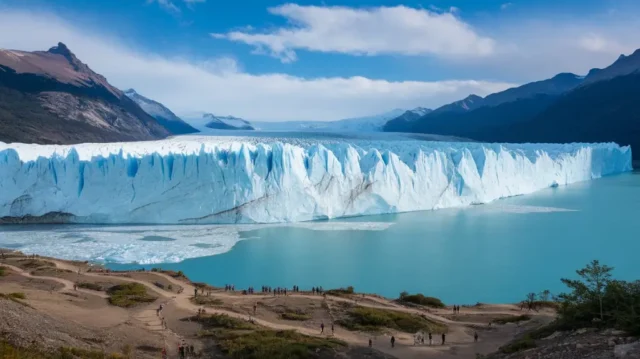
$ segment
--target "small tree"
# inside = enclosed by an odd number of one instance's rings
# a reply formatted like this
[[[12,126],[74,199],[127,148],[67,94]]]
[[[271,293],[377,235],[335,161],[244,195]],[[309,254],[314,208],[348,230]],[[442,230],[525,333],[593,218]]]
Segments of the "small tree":
[[[572,300],[578,302],[585,302],[593,300],[597,301],[599,309],[599,316],[601,321],[604,320],[603,299],[606,289],[611,280],[611,272],[614,268],[605,265],[601,265],[598,260],[594,260],[584,268],[576,271],[581,279],[577,280],[562,279],[563,283],[573,290],[571,296],[565,295],[563,299],[567,300]]]
[[[399,298],[401,300],[402,300],[410,294],[406,291],[404,291],[400,293]]]
[[[546,302],[548,302],[551,294],[549,290],[543,290],[539,295],[540,300]]]
[[[526,299],[526,301],[525,299],[529,311],[533,309],[535,310],[535,303],[537,298],[536,294],[532,292],[532,293],[527,294]]]

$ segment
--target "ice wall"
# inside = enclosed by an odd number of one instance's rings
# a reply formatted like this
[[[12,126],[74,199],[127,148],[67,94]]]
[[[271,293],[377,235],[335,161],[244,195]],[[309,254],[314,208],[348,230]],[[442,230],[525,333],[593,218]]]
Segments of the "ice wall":
[[[42,216],[53,213],[66,214],[65,220],[73,222],[110,223],[264,223],[303,221],[327,218],[433,209],[489,202],[499,198],[530,193],[547,187],[567,184],[631,170],[631,149],[614,144],[518,145],[409,141],[285,143],[277,140],[262,143],[247,139],[194,138],[150,142],[107,144],[84,144],[72,146],[48,146],[0,143],[0,217]]]

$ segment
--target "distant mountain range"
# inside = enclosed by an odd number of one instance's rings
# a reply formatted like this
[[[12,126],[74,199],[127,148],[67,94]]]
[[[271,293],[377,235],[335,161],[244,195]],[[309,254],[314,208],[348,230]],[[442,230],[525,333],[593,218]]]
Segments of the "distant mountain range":
[[[104,77],[96,73],[82,63],[64,44],[60,43],[47,51],[28,52],[12,50],[0,50],[0,141],[7,142],[46,143],[60,143],[127,141],[159,139],[173,134],[172,130],[164,126],[142,109],[121,91],[110,85]]]
[[[273,122],[254,122],[253,124],[257,129],[269,131],[292,131],[315,132],[336,132],[340,131],[349,132],[376,132],[381,131],[385,123],[390,120],[405,113],[405,110],[395,109],[388,112],[378,115],[332,121],[295,121]],[[413,110],[421,113],[430,110],[419,108]]]
[[[630,55],[621,57],[608,68],[591,70],[586,77],[567,73],[559,74],[550,79],[531,83],[490,95],[484,98],[474,95],[436,109],[416,119],[412,118],[408,121],[402,115],[384,124],[384,131],[424,133],[461,137],[488,142],[615,142],[622,145],[629,145],[638,150],[634,152],[634,159],[640,159],[640,64],[640,49]]]
[[[231,116],[216,116],[209,113],[205,113],[202,118],[206,120],[205,127],[212,129],[237,130],[254,130],[255,128],[247,121],[243,119]]]
[[[200,132],[182,120],[166,107],[160,103],[145,97],[139,94],[133,89],[128,89],[123,93],[135,102],[148,114],[155,118],[161,125],[174,134],[186,134]]]

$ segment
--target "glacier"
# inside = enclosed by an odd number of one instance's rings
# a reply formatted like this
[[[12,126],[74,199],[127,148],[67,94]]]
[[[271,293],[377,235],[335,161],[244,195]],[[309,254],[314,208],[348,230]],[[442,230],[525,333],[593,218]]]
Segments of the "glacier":
[[[63,145],[0,144],[0,217],[30,221],[49,222],[55,213],[55,220],[73,223],[142,224],[280,223],[456,207],[490,202],[500,198],[531,193],[544,188],[588,180],[632,170],[631,149],[613,143],[591,144],[491,144],[467,142],[442,142],[411,140],[321,140],[249,137],[182,136],[160,141],[125,143]]]

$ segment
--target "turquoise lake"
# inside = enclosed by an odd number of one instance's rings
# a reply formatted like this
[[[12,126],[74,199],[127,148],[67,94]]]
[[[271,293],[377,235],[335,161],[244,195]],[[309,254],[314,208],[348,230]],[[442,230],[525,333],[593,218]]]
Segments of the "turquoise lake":
[[[221,286],[228,283],[240,288],[265,285],[333,288],[352,285],[358,291],[373,292],[392,297],[404,290],[439,297],[448,303],[511,302],[523,299],[526,293],[548,289],[557,294],[564,289],[559,278],[574,276],[576,270],[594,258],[615,267],[615,277],[628,280],[640,278],[640,173],[636,172],[563,187],[552,188],[529,195],[505,199],[489,204],[466,208],[353,218],[344,221],[393,222],[386,230],[344,230],[320,231],[291,227],[266,228],[243,232],[242,236],[250,239],[239,242],[227,253],[158,266],[168,269],[181,270],[194,280]],[[136,268],[141,266],[112,264],[113,269]]]
[[[183,271],[193,280],[219,286],[234,284],[236,288],[298,285],[303,288],[321,286],[326,289],[352,285],[358,291],[377,293],[394,298],[403,290],[439,297],[448,303],[471,304],[478,302],[498,303],[519,301],[528,293],[548,289],[555,293],[562,291],[561,277],[572,277],[578,269],[594,258],[615,267],[614,275],[620,279],[640,279],[640,173],[635,172],[562,187],[551,188],[529,195],[504,199],[489,204],[456,209],[361,217],[286,226],[257,226],[236,230],[234,226],[83,226],[7,226],[0,228],[0,246],[46,255],[103,261],[112,269],[146,268],[157,267]],[[135,264],[127,262],[161,258],[179,259],[186,254],[195,257],[172,263]],[[220,250],[222,254],[199,256],[200,251]]]

